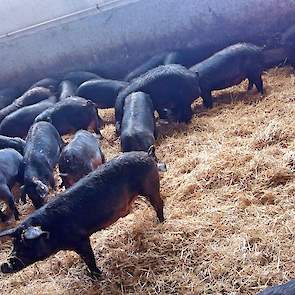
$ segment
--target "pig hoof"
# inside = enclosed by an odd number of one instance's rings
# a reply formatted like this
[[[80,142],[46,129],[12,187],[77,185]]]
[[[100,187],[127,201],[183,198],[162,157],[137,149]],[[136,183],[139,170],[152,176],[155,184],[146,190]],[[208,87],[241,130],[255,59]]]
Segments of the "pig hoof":
[[[121,132],[119,131],[121,131],[121,127],[120,123],[117,122],[115,125],[115,132],[117,137],[119,137]]]
[[[161,216],[158,216],[158,219],[160,223],[162,223],[166,220],[165,219],[163,215],[159,215]]]
[[[163,218],[159,218],[159,222],[162,223],[165,221],[164,216]]]
[[[4,273],[10,273],[11,271],[11,266],[7,263],[3,263],[1,266],[1,272]]]
[[[95,271],[91,271],[91,277],[94,277],[92,278],[97,279],[101,277],[102,273],[102,272],[98,267]]]

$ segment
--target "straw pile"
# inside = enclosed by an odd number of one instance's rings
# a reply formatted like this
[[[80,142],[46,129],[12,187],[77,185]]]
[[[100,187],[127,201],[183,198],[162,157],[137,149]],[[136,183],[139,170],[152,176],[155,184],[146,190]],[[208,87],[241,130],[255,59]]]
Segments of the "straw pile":
[[[294,126],[295,110],[295,76],[290,68],[272,70],[264,74],[266,94],[263,98],[255,92],[245,93],[246,83],[236,87],[215,93],[215,108],[209,111],[202,109],[201,105],[196,102],[194,119],[190,125],[159,126],[160,138],[157,143],[157,156],[167,164],[169,171],[161,178],[161,193],[165,203],[166,223],[157,224],[154,211],[142,199],[135,203],[133,213],[119,221],[108,229],[92,235],[92,243],[98,263],[104,273],[101,280],[96,281],[87,276],[85,265],[74,252],[61,252],[14,275],[0,275],[1,294],[200,294],[255,294],[267,286],[283,282],[295,277],[295,236],[295,130]],[[108,124],[102,132],[105,137],[102,144],[108,159],[119,153],[119,141],[115,138],[113,124]],[[4,260],[10,252],[10,241],[1,242],[0,260]],[[113,123],[113,112],[104,112],[104,118]],[[30,211],[29,205],[21,211],[24,215]]]

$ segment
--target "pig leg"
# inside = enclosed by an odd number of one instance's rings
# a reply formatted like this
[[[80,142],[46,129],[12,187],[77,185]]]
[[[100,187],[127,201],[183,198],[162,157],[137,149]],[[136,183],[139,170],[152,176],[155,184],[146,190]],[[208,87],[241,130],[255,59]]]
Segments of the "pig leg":
[[[16,207],[14,202],[14,198],[9,189],[7,186],[3,186],[1,189],[1,192],[3,196],[4,200],[7,204],[9,208],[9,211],[10,209],[12,213],[13,212],[15,219],[15,220],[19,220],[19,213]]]
[[[158,113],[160,119],[169,121],[169,118],[168,113],[166,109],[157,109],[157,113]]]
[[[19,212],[15,206],[14,202],[12,200],[11,204],[10,201],[8,205],[10,212],[14,212],[13,213],[15,220],[19,220],[19,214],[20,216]],[[0,210],[0,218],[2,222],[5,222],[10,218],[11,214],[6,214]]]
[[[102,271],[97,267],[94,254],[91,246],[89,238],[86,238],[86,239],[80,242],[78,246],[76,246],[75,251],[79,256],[83,259],[90,271],[93,276],[98,277],[101,275]]]
[[[10,194],[8,201],[9,208],[11,209],[14,215],[15,220],[19,220],[19,214],[20,216],[19,212],[16,207],[13,199],[13,196]]]
[[[181,101],[175,104],[175,106],[171,110],[173,119],[174,117],[176,121],[181,123],[183,122],[187,124],[191,121],[193,114],[191,107],[191,104],[186,102],[181,102]]]
[[[42,197],[41,197],[37,194],[33,195],[29,195],[30,200],[31,199],[33,206],[37,209],[38,209],[44,205],[44,201]]]
[[[264,94],[263,83],[261,76],[261,74],[256,80],[254,83],[257,89],[262,95]]]
[[[155,210],[158,218],[160,222],[164,222],[165,218],[164,217],[163,206],[164,208],[164,203],[160,196],[160,192],[156,189],[153,190],[155,191],[151,191],[147,197],[149,200],[151,204]]]
[[[21,187],[21,194],[20,198],[24,205],[25,203],[26,205],[27,200],[26,199],[27,194],[26,193],[24,185],[22,186]]]
[[[182,117],[184,120],[184,122],[188,124],[188,122],[189,124],[193,116],[193,111],[191,105],[192,104],[188,104],[184,109],[182,113]]]
[[[158,131],[156,125],[156,121],[154,118],[154,138],[157,139],[158,137]]]
[[[8,220],[8,216],[5,214],[0,210],[0,219],[2,222],[6,222]]]
[[[102,138],[102,135],[100,131],[100,127],[103,125],[103,121],[102,120],[98,115],[96,108],[95,110],[95,119],[90,123],[91,127],[96,134],[98,134],[100,139]]]
[[[115,130],[116,136],[118,136],[119,137],[121,133],[121,123],[120,122],[116,122],[115,125]]]
[[[116,135],[119,136],[120,136],[121,130],[121,124],[123,116],[123,112],[125,101],[125,97],[119,97],[116,99],[115,106],[115,119]]]
[[[100,148],[101,157],[102,163],[103,165],[106,161],[106,159],[105,155],[101,150]]]
[[[64,178],[62,177],[61,176],[62,181],[60,185],[59,184],[59,188],[63,188],[63,187],[67,188],[65,182]]]
[[[253,84],[254,83],[258,91],[259,92],[263,95],[264,94],[263,83],[261,75],[261,73],[257,73],[253,74],[248,78],[250,82],[251,80]]]
[[[186,106],[179,106],[178,105],[177,110],[179,110],[177,117],[177,118],[179,122],[183,122],[187,124],[191,121],[193,113],[190,105]]]
[[[202,90],[202,92],[201,96],[203,100],[203,104],[205,108],[213,108],[213,101],[212,97],[211,92],[210,90]]]
[[[158,172],[154,172],[154,175],[150,175],[148,180],[145,182],[143,191],[139,193],[141,194],[140,195],[144,196],[148,199],[155,210],[158,218],[160,222],[164,222],[164,215],[163,211],[164,203],[160,196],[160,188],[159,177]]]
[[[253,81],[249,79],[249,82],[247,90],[249,91],[253,89],[254,83]]]
[[[55,190],[56,188],[56,183],[53,175],[52,173],[49,177],[49,182],[52,189]]]

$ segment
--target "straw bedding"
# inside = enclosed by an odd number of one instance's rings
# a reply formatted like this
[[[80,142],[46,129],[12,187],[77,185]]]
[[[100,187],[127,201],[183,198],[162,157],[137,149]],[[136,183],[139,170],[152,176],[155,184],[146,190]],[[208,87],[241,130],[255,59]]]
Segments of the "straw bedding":
[[[167,164],[169,171],[161,176],[161,194],[165,202],[166,223],[158,224],[152,208],[142,199],[135,203],[133,212],[106,230],[94,234],[91,239],[98,264],[104,273],[100,280],[92,280],[87,274],[85,265],[74,252],[61,252],[18,273],[10,276],[0,274],[1,294],[202,294],[255,294],[267,286],[284,282],[295,277],[295,175],[295,129],[294,125],[295,111],[295,77],[291,68],[269,70],[264,76],[266,95],[262,97],[254,91],[246,94],[246,83],[223,91],[215,92],[215,108],[209,111],[203,109],[198,101],[194,107],[196,115],[190,125],[159,125],[160,138],[157,142],[157,156]],[[114,135],[113,111],[106,111],[101,113],[108,123],[102,131],[105,138],[101,143],[108,159],[119,153],[119,142]],[[11,242],[5,241],[0,244],[0,260],[4,260],[9,253]],[[22,217],[29,213],[32,208],[30,204],[21,207]]]

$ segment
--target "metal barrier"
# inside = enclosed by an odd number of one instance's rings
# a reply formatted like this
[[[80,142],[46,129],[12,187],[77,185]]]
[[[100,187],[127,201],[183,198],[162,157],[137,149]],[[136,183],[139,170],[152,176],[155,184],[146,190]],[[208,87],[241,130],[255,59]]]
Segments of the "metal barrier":
[[[238,41],[249,41],[264,45],[268,39],[274,38],[294,22],[295,6],[294,0],[199,0],[115,0],[111,1],[96,1],[85,8],[64,13],[55,17],[10,31],[2,35],[0,39],[0,57],[1,61],[0,88],[9,86],[18,85],[25,87],[32,82],[41,78],[72,70],[92,70],[109,77],[120,78],[148,57],[161,51],[189,47],[194,47],[198,50],[204,50],[204,47],[216,47],[225,46]],[[53,2],[65,3],[67,0],[49,0]]]

